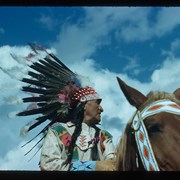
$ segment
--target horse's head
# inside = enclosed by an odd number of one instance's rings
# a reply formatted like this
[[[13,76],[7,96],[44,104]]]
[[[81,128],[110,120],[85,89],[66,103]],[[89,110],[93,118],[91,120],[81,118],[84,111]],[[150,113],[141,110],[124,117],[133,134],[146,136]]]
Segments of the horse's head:
[[[156,170],[167,171],[180,170],[180,107],[180,88],[176,89],[172,94],[165,92],[151,92],[146,96],[139,91],[129,86],[119,78],[117,77],[120,87],[126,98],[130,104],[134,106],[137,110],[132,119],[127,124],[117,149],[117,170]]]

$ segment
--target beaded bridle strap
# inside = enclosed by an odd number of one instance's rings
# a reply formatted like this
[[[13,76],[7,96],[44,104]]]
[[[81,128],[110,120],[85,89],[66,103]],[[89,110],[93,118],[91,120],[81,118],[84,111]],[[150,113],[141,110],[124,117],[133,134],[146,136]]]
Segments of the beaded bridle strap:
[[[150,171],[159,171],[159,167],[158,166],[149,140],[147,131],[145,126],[143,122],[144,119],[152,115],[162,112],[166,112],[174,114],[180,115],[180,106],[174,102],[170,100],[165,99],[163,100],[159,100],[151,104],[146,107],[141,111],[138,110],[135,114],[135,115],[132,122],[132,127],[135,133],[135,137],[138,149],[141,159],[142,162],[144,166],[145,170]]]

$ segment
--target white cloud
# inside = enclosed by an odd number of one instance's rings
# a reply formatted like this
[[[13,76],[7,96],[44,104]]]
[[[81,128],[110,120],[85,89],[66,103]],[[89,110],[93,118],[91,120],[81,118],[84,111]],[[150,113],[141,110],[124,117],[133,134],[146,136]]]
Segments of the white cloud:
[[[24,97],[24,93],[19,88],[24,84],[15,78],[18,73],[24,74],[24,70],[27,69],[27,65],[21,64],[14,60],[10,55],[10,53],[14,53],[21,56],[25,56],[29,54],[30,49],[26,47],[20,47],[2,46],[0,49],[0,66],[4,70],[0,69],[0,115],[1,113],[0,124],[1,124],[0,129],[1,132],[0,141],[4,143],[1,145],[0,154],[0,169],[33,169],[33,165],[29,165],[32,163],[27,163],[25,166],[25,160],[21,154],[24,154],[19,146],[16,145],[22,141],[22,137],[20,137],[20,130],[28,121],[32,120],[32,117],[21,118],[15,116],[16,113],[22,111],[27,105],[20,104],[20,97]],[[30,138],[35,135],[32,134],[28,137],[24,138],[24,140]],[[10,73],[10,77],[6,72]],[[11,148],[16,147],[15,150]],[[37,131],[34,131],[36,135]]]
[[[30,145],[27,145],[23,147],[20,147],[26,142],[24,141],[19,144],[19,145],[8,151],[6,155],[2,157],[0,155],[0,170],[33,170],[37,171],[40,170],[38,165],[39,161],[40,151],[33,157],[34,153],[39,149],[37,148],[30,153],[25,156],[25,153],[27,153],[31,147]],[[34,140],[33,145],[35,142]]]
[[[153,89],[160,90],[165,90],[169,92],[173,92],[175,89],[179,87],[180,81],[179,73],[180,65],[180,58],[175,58],[175,56],[172,60],[172,57],[167,57],[160,68],[155,70],[151,76]]]
[[[160,36],[160,37],[168,33],[169,33],[178,26],[180,25],[180,8],[178,7],[163,7],[165,8],[160,8],[162,9],[158,11],[156,24],[155,25],[153,28],[154,29],[154,33],[158,36]]]
[[[115,39],[121,47],[121,41],[123,40],[127,42],[140,41],[145,41],[151,38],[155,37],[159,37],[166,34],[171,32],[175,28],[179,25],[179,20],[178,16],[180,9],[178,8],[172,8],[140,7],[86,7],[82,9],[84,9],[85,15],[79,19],[76,24],[70,24],[66,23],[63,25],[61,25],[61,30],[57,36],[56,41],[51,44],[51,46],[57,49],[58,54],[61,58],[61,59],[67,63],[71,63],[75,61],[79,62],[87,58],[90,58],[93,53],[97,51],[99,47],[103,45],[107,45],[111,43],[111,38],[110,34],[112,31],[115,35]]]
[[[61,58],[68,62],[79,61],[83,59],[87,58],[98,49],[99,46],[110,43],[110,40],[108,36],[111,31],[116,31],[120,32],[121,37],[128,41],[135,38],[136,39],[143,38],[147,37],[148,32],[144,29],[148,29],[147,24],[147,16],[150,9],[146,8],[138,8],[116,7],[97,7],[91,8],[87,7],[89,8],[84,8],[85,12],[85,15],[80,23],[74,24],[65,24],[64,27],[61,27],[61,30],[57,37],[56,42],[52,43],[52,46],[56,48],[61,56]],[[135,29],[138,28],[138,30]]]
[[[164,50],[164,48],[161,52],[161,54],[167,56],[172,57],[172,58],[180,55],[179,49],[180,47],[180,39],[176,38],[178,39],[176,39],[171,42],[169,50]]]
[[[139,60],[139,58],[135,56],[136,57],[131,57],[125,56],[127,57],[123,57],[128,61],[127,63],[124,67],[123,70],[124,72],[128,72],[127,71],[131,73],[129,74],[135,75],[135,76],[139,74],[139,73],[143,71],[143,70],[140,66],[138,62]]]
[[[46,15],[42,14],[40,18],[36,20],[38,22],[44,27],[51,31],[52,30],[56,27],[57,24],[57,20],[55,18],[48,15]]]

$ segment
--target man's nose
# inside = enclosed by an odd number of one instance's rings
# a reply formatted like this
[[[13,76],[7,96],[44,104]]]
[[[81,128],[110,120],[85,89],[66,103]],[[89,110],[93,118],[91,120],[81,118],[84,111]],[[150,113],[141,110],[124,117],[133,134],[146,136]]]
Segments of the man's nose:
[[[99,109],[102,113],[104,111],[101,105],[99,105]]]

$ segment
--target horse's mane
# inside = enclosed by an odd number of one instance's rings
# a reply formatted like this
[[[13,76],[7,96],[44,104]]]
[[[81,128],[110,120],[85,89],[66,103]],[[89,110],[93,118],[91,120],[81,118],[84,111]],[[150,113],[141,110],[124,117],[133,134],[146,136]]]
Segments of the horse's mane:
[[[138,170],[137,165],[136,158],[133,158],[137,156],[137,149],[135,140],[132,129],[131,128],[132,121],[135,114],[135,112],[128,122],[125,128],[123,134],[122,132],[121,138],[118,145],[117,144],[116,162],[116,166],[117,170],[123,171],[132,170]],[[154,102],[155,101],[163,99],[167,99],[171,100],[180,105],[180,101],[176,99],[175,95],[166,92],[154,91],[150,91],[147,95],[148,99],[147,100],[140,108],[140,110],[141,110],[148,105]],[[140,167],[139,168],[139,169],[143,168],[139,161],[138,162]]]
[[[167,99],[172,101],[178,104],[180,104],[180,101],[176,98],[174,94],[162,91],[150,91],[147,95],[148,99],[142,106],[140,109],[142,109],[148,105],[158,100]]]

